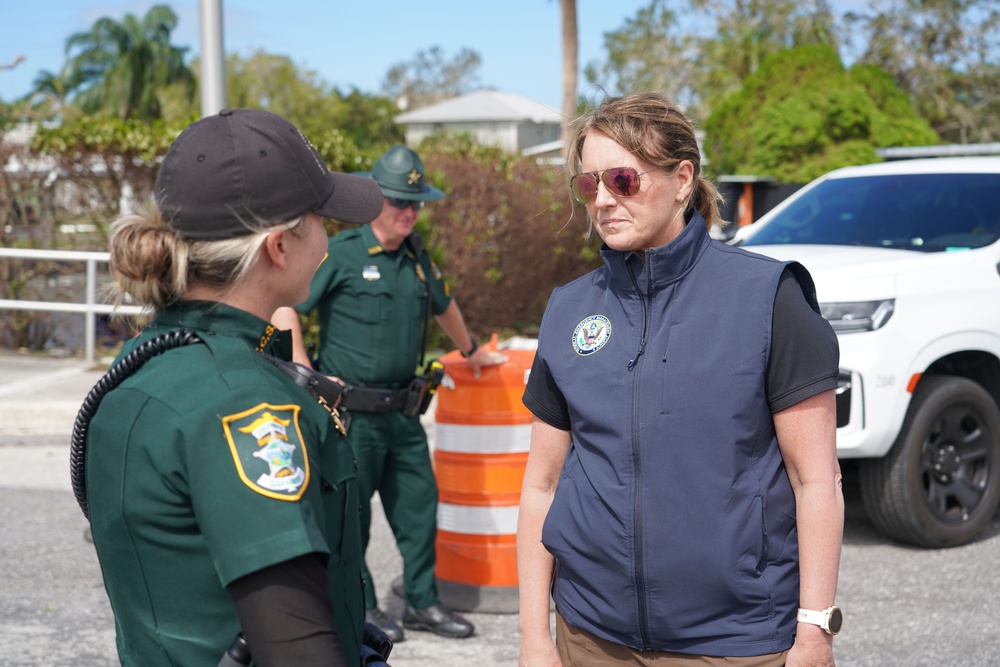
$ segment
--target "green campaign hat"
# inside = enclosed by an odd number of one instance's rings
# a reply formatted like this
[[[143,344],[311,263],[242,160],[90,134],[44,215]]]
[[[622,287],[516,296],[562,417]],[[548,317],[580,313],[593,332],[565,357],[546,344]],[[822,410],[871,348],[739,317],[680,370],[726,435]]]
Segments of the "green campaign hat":
[[[413,200],[439,200],[446,196],[443,191],[426,183],[424,164],[416,152],[404,145],[395,145],[380,156],[376,161],[369,175],[376,181],[385,197]]]

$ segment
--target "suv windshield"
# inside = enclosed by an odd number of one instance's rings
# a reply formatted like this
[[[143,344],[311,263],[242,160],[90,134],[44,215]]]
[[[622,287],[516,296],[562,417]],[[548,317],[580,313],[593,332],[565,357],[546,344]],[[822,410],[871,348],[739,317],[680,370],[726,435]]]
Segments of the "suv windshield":
[[[847,245],[881,247],[930,252],[978,248],[993,244],[1000,236],[1000,174],[915,174],[835,178],[823,182],[802,195],[750,237],[743,245],[798,244]]]

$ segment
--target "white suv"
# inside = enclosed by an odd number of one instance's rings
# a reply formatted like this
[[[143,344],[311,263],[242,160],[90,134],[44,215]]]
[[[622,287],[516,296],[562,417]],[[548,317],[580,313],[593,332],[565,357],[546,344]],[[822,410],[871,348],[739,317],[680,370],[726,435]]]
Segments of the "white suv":
[[[858,459],[861,493],[868,514],[879,529],[891,537],[922,546],[943,547],[968,543],[989,523],[1000,503],[1000,182],[1000,158],[934,158],[837,169],[802,188],[756,222],[739,230],[732,243],[775,258],[799,260],[813,274],[822,311],[837,332],[841,353],[841,379],[837,397],[838,455],[843,459]]]

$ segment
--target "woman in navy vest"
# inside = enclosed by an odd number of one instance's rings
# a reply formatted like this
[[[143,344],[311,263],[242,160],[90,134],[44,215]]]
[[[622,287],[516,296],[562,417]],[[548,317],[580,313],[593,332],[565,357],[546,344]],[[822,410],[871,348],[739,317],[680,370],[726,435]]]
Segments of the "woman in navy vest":
[[[537,353],[523,399],[534,415],[520,508],[518,550],[522,666],[631,664],[682,665],[834,665],[832,639],[843,619],[835,603],[844,510],[836,448],[835,398],[839,356],[836,334],[820,314],[809,272],[796,262],[781,262],[711,240],[707,229],[717,221],[719,193],[701,174],[700,152],[692,126],[679,110],[657,93],[610,98],[583,119],[568,150],[571,193],[585,205],[592,228],[602,238],[603,267],[553,291],[542,322]],[[550,632],[550,593],[556,608],[556,642]]]

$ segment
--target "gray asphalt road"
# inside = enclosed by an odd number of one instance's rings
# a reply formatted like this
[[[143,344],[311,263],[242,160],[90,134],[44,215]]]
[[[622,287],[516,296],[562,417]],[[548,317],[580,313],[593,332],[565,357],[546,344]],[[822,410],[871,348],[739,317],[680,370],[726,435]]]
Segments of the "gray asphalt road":
[[[105,667],[116,664],[113,620],[92,546],[82,538],[87,523],[73,500],[68,477],[69,436],[76,411],[100,373],[78,360],[43,358],[0,352],[0,667],[45,666]],[[846,612],[845,630],[835,641],[836,662],[842,667],[1000,666],[1000,634],[994,630],[1000,607],[1000,513],[977,542],[955,549],[936,551],[914,549],[889,541],[878,534],[864,516],[855,488],[847,486],[848,517],[841,568],[839,603]],[[445,640],[429,634],[412,632],[393,651],[392,667],[434,667],[456,665],[511,667],[516,665],[518,643],[516,614],[467,614],[477,626],[476,636],[465,640]],[[372,556],[369,560],[385,610],[399,618],[403,602],[391,592],[391,583],[401,572],[400,560],[382,515],[375,511]]]

